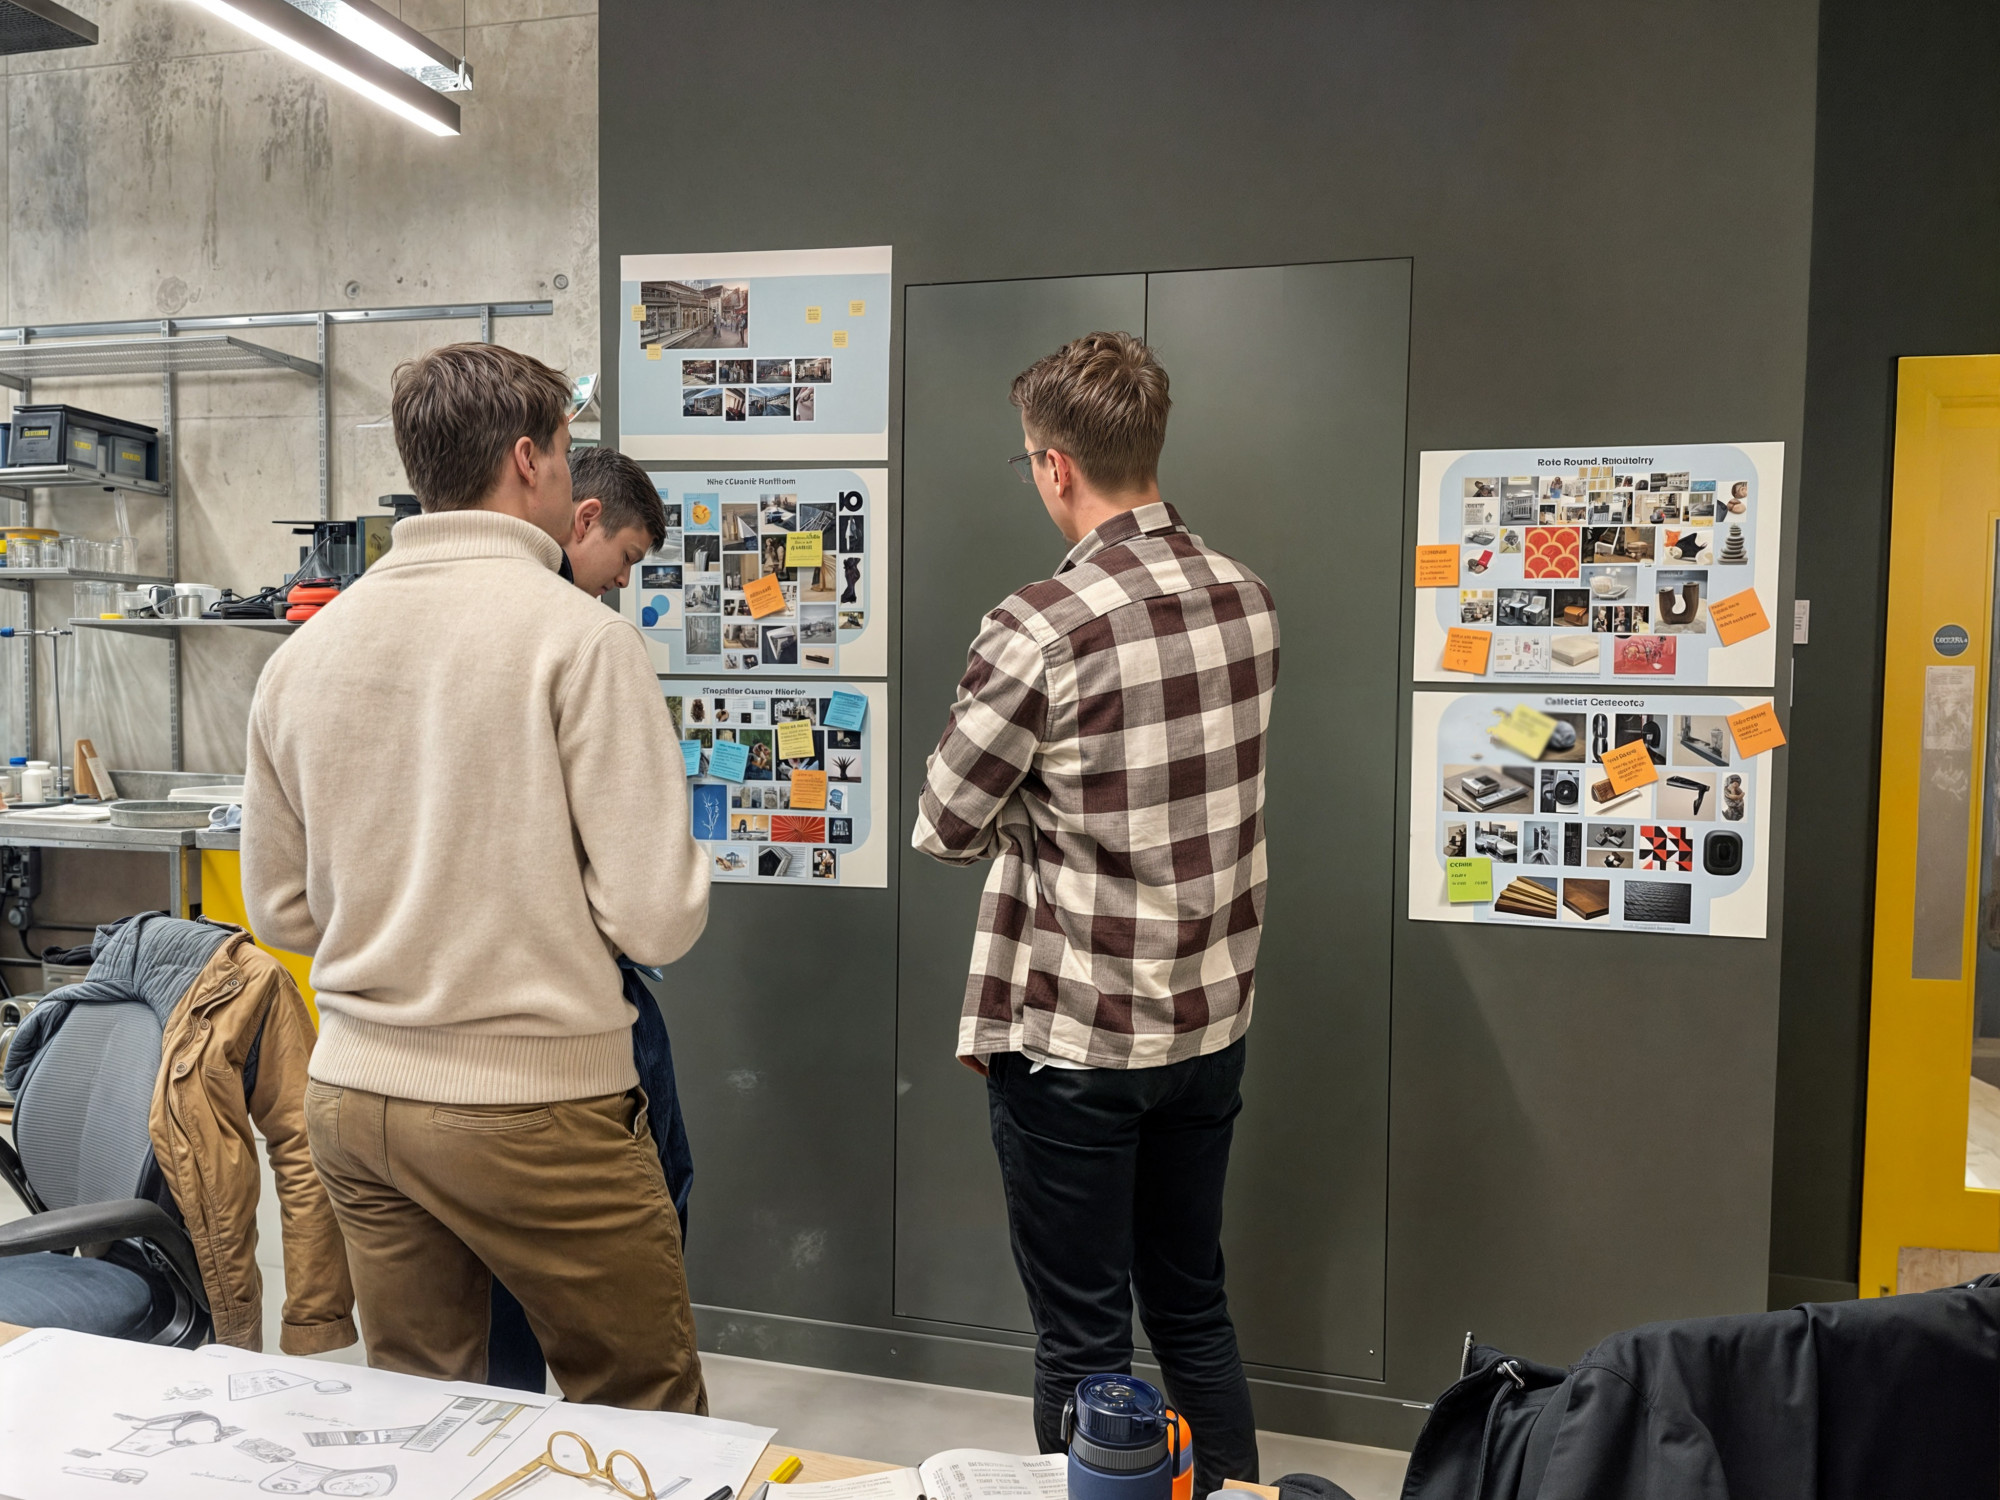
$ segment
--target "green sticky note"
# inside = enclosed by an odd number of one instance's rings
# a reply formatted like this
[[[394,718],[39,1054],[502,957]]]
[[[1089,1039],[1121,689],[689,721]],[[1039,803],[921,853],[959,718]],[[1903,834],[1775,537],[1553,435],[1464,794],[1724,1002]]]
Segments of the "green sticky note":
[[[1447,858],[1448,898],[1451,903],[1489,902],[1493,899],[1492,864],[1490,858]]]

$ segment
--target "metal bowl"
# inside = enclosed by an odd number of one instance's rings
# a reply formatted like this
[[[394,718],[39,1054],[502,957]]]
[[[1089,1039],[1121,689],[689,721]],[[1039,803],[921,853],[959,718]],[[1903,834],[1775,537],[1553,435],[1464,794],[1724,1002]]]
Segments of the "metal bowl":
[[[206,805],[158,800],[125,800],[110,804],[110,822],[115,827],[179,830],[208,828],[210,820],[210,811]]]

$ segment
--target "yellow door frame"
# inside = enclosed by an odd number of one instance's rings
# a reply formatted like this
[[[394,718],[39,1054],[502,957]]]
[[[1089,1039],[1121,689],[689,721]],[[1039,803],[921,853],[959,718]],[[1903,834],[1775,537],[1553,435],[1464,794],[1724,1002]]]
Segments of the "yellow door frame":
[[[1984,804],[1996,524],[2000,526],[2000,355],[1899,360],[1887,629],[1885,645],[1871,1010],[1859,1286],[1864,1297],[1896,1291],[1902,1249],[2000,1251],[2000,1193],[1964,1186],[1975,994],[1981,822]],[[1955,836],[1965,836],[1964,886],[1957,977],[1913,978],[1919,894],[1918,848],[1923,800],[1927,673],[1941,667],[1968,667],[1973,675],[1970,775],[1962,830],[1954,816],[1940,824],[1935,796],[1926,838],[1944,837],[1945,870]],[[1940,930],[1935,903],[1925,927],[1929,969],[1949,969],[1948,898]],[[1961,653],[1939,650],[1938,631],[1961,626],[1970,638]]]

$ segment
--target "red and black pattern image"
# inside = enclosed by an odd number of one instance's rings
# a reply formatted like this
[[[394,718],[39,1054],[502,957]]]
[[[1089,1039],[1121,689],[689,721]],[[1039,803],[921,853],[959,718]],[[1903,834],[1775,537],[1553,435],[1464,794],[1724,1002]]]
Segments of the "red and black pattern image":
[[[1643,870],[1668,871],[1688,871],[1692,869],[1692,841],[1682,825],[1641,825],[1639,868]]]

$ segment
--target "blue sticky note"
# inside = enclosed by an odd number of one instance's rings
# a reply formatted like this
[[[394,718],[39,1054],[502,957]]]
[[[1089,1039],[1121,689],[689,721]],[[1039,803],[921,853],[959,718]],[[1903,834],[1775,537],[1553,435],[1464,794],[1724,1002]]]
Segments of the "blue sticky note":
[[[738,742],[718,740],[710,750],[709,759],[710,774],[722,780],[732,782],[743,782],[747,768],[748,747]]]
[[[694,777],[701,774],[701,760],[702,746],[698,740],[682,740],[680,744],[684,759],[686,777]]]
[[[867,698],[862,694],[843,690],[834,692],[826,713],[825,726],[846,730],[858,730],[862,728],[867,707]]]

